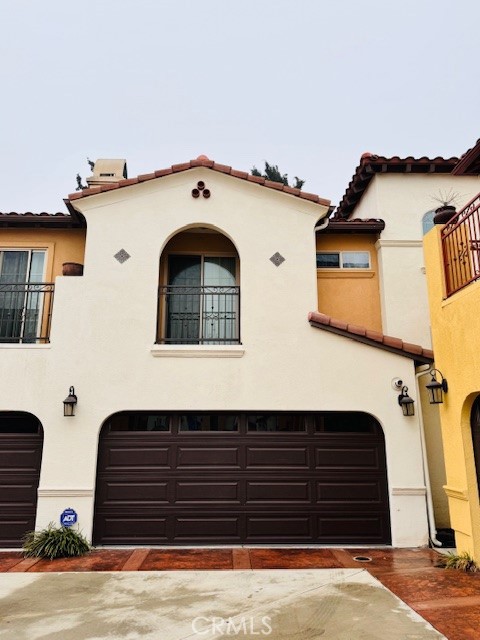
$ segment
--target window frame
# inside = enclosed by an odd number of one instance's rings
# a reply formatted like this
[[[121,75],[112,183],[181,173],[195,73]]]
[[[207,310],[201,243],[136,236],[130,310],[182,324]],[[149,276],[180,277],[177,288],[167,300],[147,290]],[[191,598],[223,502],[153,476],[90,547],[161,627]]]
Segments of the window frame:
[[[170,278],[170,259],[177,256],[180,257],[200,257],[201,286],[204,287],[204,270],[205,260],[209,258],[230,258],[234,259],[235,269],[235,285],[231,285],[238,288],[238,309],[236,322],[237,324],[237,337],[231,342],[226,343],[227,346],[241,344],[240,329],[240,260],[237,252],[231,251],[218,251],[180,250],[177,249],[167,252],[161,259],[160,266],[160,282],[162,286],[169,286]],[[183,343],[185,342],[170,342],[167,336],[167,327],[168,319],[167,306],[163,300],[161,300],[159,294],[158,299],[157,326],[157,333],[156,344],[166,344],[170,345],[187,344],[192,347],[208,345],[209,341],[204,339],[203,328],[199,333],[199,342]],[[200,324],[202,324],[203,311],[200,309]],[[217,344],[213,338],[211,344]]]
[[[370,251],[366,250],[354,251],[349,250],[327,251],[322,251],[316,250],[316,268],[319,269],[352,270],[371,270],[372,266],[371,257]],[[357,253],[366,254],[368,257],[368,266],[358,266],[353,267],[349,266],[345,266],[345,254],[352,254]],[[334,255],[338,256],[338,266],[319,266],[318,261],[318,254],[327,255]]]

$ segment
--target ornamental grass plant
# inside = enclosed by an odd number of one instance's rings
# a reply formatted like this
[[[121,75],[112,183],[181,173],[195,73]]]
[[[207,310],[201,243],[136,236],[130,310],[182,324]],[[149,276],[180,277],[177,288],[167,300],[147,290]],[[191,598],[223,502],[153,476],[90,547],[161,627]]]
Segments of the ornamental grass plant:
[[[441,557],[437,562],[436,566],[448,569],[454,569],[466,572],[476,572],[480,571],[480,567],[476,563],[467,551],[465,551],[459,554],[449,553]]]
[[[69,527],[62,526],[58,527],[51,522],[47,527],[39,531],[31,531],[26,534],[23,539],[23,551],[25,557],[34,557],[47,558],[51,560],[58,558],[72,557],[84,555],[91,551],[91,546],[87,540],[80,532]]]

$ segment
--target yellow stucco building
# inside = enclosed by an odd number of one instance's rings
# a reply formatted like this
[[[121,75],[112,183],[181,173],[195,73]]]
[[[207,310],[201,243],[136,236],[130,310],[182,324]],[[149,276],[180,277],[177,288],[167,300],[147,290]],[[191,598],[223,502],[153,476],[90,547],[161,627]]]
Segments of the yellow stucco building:
[[[435,376],[440,383],[442,376],[448,381],[448,391],[443,394],[443,402],[440,406],[441,430],[444,447],[447,481],[444,488],[448,498],[452,527],[455,531],[457,550],[467,551],[480,563],[480,519],[479,496],[480,461],[480,372],[479,361],[480,331],[480,274],[478,253],[480,200],[478,195],[445,224],[437,224],[424,238],[425,259],[431,316],[431,325],[436,368],[442,373]],[[477,155],[480,154],[480,145],[476,145]]]

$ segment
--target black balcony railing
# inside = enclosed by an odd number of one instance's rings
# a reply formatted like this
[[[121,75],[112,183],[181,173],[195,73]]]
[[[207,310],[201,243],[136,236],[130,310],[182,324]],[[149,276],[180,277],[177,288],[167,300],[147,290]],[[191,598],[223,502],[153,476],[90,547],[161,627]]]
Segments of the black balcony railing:
[[[159,321],[160,332],[157,338],[157,343],[178,344],[240,344],[240,286],[206,286],[160,285],[159,290]]]
[[[54,292],[54,283],[0,283],[0,343],[48,343],[49,341]]]
[[[480,193],[468,203],[460,212],[456,213],[446,224],[441,233],[447,297],[458,291],[473,282],[480,279]]]

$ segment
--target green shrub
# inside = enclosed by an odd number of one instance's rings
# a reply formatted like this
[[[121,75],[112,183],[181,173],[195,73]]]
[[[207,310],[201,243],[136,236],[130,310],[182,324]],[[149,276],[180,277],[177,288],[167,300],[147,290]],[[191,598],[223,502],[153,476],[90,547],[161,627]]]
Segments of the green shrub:
[[[446,555],[440,557],[436,566],[444,568],[455,569],[467,572],[478,572],[480,568],[473,559],[468,552],[465,551],[459,554],[455,554],[450,552]]]
[[[51,522],[45,529],[38,531],[31,531],[26,534],[23,539],[23,549],[25,557],[36,557],[47,558],[51,560],[57,558],[80,556],[87,553],[91,550],[91,546],[84,536],[79,532],[71,528],[62,526],[57,527]]]

